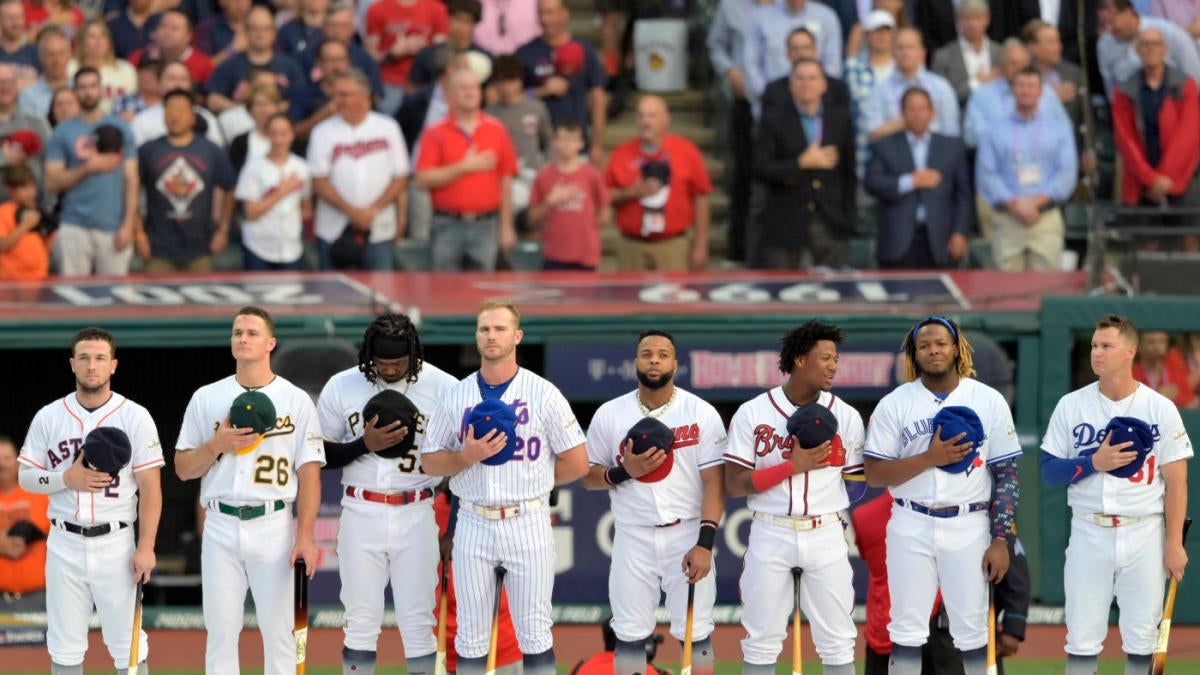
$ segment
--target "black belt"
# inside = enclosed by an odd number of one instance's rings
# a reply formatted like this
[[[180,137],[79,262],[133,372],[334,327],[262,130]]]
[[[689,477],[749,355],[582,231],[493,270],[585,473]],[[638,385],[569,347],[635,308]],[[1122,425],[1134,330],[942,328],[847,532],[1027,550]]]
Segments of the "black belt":
[[[129,527],[129,524],[125,522],[97,524],[97,525],[84,526],[67,521],[51,520],[52,524],[65,530],[70,533],[80,535],[86,538],[101,536]]]
[[[452,218],[466,222],[474,222],[498,217],[499,213],[498,210],[475,212],[454,212],[436,209],[432,213],[440,216]]]

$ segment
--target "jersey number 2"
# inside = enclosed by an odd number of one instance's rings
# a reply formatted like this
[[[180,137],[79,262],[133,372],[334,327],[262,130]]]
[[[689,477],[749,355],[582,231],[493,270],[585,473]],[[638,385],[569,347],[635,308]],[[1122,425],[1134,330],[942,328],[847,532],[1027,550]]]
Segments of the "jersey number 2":
[[[105,498],[118,498],[119,496],[118,492],[120,485],[120,476],[118,475],[113,477],[109,485],[104,489],[103,494]]]
[[[1142,469],[1127,479],[1133,483],[1144,483],[1148,486],[1152,484],[1155,476],[1155,469],[1156,457],[1150,455],[1147,459]]]
[[[254,473],[254,479],[255,484],[286,486],[290,478],[289,463],[288,459],[284,457],[277,458],[269,455],[261,455],[256,458],[257,467]]]

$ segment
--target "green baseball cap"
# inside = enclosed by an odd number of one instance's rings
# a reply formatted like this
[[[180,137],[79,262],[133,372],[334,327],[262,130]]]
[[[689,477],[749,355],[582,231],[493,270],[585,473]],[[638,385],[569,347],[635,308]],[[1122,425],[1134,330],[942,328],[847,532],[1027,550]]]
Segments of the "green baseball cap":
[[[236,428],[250,428],[260,435],[275,427],[277,418],[275,408],[269,397],[260,391],[255,390],[244,392],[235,398],[230,410],[230,425]]]

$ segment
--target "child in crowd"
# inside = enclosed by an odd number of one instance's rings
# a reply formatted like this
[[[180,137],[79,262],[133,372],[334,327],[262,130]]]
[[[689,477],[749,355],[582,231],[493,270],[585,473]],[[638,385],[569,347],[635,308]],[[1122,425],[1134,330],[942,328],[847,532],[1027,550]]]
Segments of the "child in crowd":
[[[31,168],[23,161],[3,167],[2,181],[11,199],[0,205],[0,280],[43,280],[49,275],[49,246],[48,241],[49,227],[38,227],[44,224],[37,203],[37,179]]]
[[[270,147],[266,155],[249,158],[239,177],[234,196],[243,204],[245,219],[242,225],[242,240],[244,252],[244,268],[248,271],[281,270],[298,270],[303,268],[303,223],[312,217],[312,206],[310,174],[305,160],[290,152],[295,137],[292,123],[285,113],[277,113],[267,122],[266,129]]]
[[[542,168],[533,184],[528,219],[531,226],[541,231],[543,255],[543,269],[595,271],[599,265],[601,257],[599,229],[610,218],[609,195],[601,173],[581,156],[584,145],[582,126],[574,119],[565,119],[556,124],[552,139],[553,161]]]

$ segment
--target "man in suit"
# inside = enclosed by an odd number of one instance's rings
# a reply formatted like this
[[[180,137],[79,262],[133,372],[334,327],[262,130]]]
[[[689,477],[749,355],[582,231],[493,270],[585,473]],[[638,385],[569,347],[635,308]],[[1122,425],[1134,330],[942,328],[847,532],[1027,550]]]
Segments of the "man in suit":
[[[764,109],[758,137],[759,175],[767,187],[766,214],[757,225],[761,230],[751,267],[773,269],[801,269],[807,251],[817,266],[845,266],[849,257],[848,240],[853,231],[856,183],[852,122],[845,108],[824,105],[822,99],[826,91],[826,79],[820,63],[812,59],[800,59],[792,65],[790,86],[793,105]]]
[[[804,27],[798,27],[789,34],[787,42],[787,50],[789,62],[794,63],[800,59],[817,59],[817,46],[815,36]],[[764,109],[775,106],[792,107],[793,103],[790,87],[791,76],[787,75],[770,82],[764,90],[761,101]],[[848,88],[844,80],[826,75],[827,88],[822,100],[823,105],[840,106],[848,108],[850,104]]]
[[[965,109],[968,98],[977,87],[997,77],[997,68],[1000,58],[1000,45],[989,39],[986,32],[990,21],[990,11],[986,0],[962,0],[957,9],[958,36],[956,40],[940,48],[933,55],[932,70],[947,79],[953,87],[959,103],[960,110]]]
[[[906,129],[885,137],[873,144],[864,179],[865,190],[879,201],[876,253],[880,268],[923,269],[953,267],[965,255],[968,243],[966,234],[970,221],[973,198],[965,146],[959,138],[934,133],[929,130],[934,114],[932,99],[924,89],[913,87],[904,93],[901,106]]]

